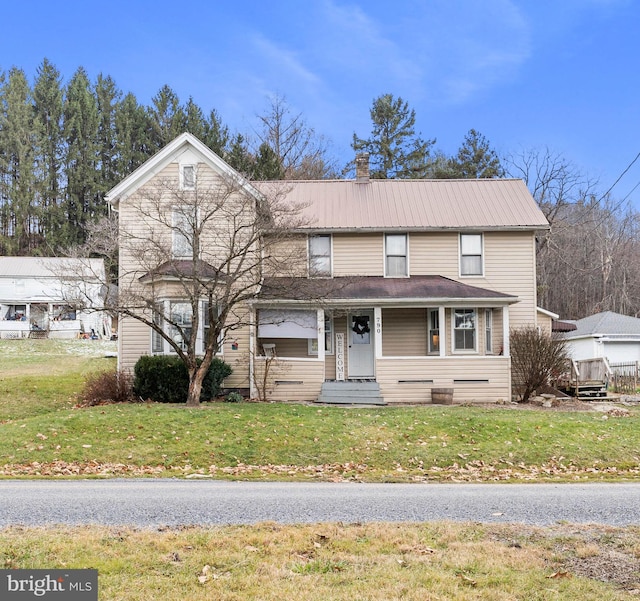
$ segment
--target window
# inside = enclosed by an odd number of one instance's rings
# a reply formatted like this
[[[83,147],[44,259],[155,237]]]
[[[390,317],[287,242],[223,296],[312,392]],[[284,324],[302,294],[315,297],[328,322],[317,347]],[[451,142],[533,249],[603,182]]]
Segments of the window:
[[[191,304],[186,302],[172,302],[170,308],[171,323],[172,322],[170,334],[172,338],[182,350],[186,350],[191,336],[192,328],[192,311]],[[178,327],[183,331],[182,335]]]
[[[463,276],[483,276],[483,256],[482,252],[483,244],[483,238],[482,234],[460,234],[460,274]]]
[[[485,309],[485,349],[486,353],[491,354],[492,352],[492,329],[493,331],[492,322],[492,316],[493,314],[491,309]]]
[[[164,339],[160,333],[155,330],[152,330],[152,353],[164,353]],[[163,304],[159,303],[153,313],[153,323],[158,326],[162,329],[164,329],[164,325]]]
[[[195,165],[189,164],[185,164],[180,166],[180,188],[183,190],[194,190],[195,188],[196,178]]]
[[[325,345],[325,354],[333,355],[333,319],[331,314],[325,313],[324,323]],[[318,355],[318,339],[309,339],[308,344],[308,354],[313,355]]]
[[[439,309],[429,309],[428,312],[428,354],[439,354],[440,348],[440,334],[439,313]]]
[[[172,214],[173,258],[193,258],[193,236],[194,226],[188,214],[188,207],[183,208],[174,208]]]
[[[454,350],[459,351],[476,351],[476,313],[475,309],[454,309]]]
[[[309,237],[309,275],[312,277],[331,277],[332,273],[331,262],[331,254],[332,240],[330,235],[317,235]]]
[[[406,234],[387,234],[385,237],[385,273],[387,277],[404,277],[408,276],[407,238]]]

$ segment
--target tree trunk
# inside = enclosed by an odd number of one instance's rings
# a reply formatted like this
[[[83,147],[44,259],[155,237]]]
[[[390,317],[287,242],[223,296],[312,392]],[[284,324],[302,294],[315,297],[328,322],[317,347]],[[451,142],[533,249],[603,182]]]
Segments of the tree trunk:
[[[203,381],[207,371],[207,369],[203,369],[202,366],[193,370],[189,370],[190,381],[189,384],[186,406],[189,407],[200,407],[200,399]]]

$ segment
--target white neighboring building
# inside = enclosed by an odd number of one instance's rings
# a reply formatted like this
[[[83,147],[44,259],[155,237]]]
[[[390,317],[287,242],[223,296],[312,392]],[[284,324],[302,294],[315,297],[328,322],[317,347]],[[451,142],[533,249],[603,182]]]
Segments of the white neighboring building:
[[[92,331],[99,337],[111,338],[111,320],[107,313],[99,310],[87,310],[79,307],[104,308],[104,290],[105,274],[104,261],[100,259],[81,259],[38,257],[0,257],[0,338],[21,338],[30,337],[73,338],[91,336]]]
[[[622,363],[640,361],[640,319],[612,312],[606,311],[578,320],[570,322],[576,324],[576,330],[564,334],[563,338],[567,343],[567,347],[573,360],[578,360],[605,357],[609,363]]]

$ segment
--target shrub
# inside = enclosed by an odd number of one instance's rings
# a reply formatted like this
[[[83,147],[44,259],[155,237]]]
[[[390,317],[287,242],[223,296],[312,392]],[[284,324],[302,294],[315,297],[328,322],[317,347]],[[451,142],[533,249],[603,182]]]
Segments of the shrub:
[[[562,372],[569,357],[564,341],[546,333],[540,332],[536,327],[526,327],[512,330],[510,334],[510,347],[512,375],[512,383],[514,391],[520,395],[522,402],[526,402],[536,389],[543,385],[548,384],[552,376]]]
[[[224,402],[235,403],[244,401],[244,398],[239,392],[235,391],[231,391],[226,397]]]
[[[139,400],[135,395],[133,389],[133,377],[129,372],[123,371],[108,371],[89,375],[80,396],[80,401],[78,405],[88,407],[103,404],[115,403],[134,402]]]
[[[188,372],[185,364],[179,357],[159,355],[160,356],[142,356],[137,362],[134,368],[134,392],[144,399],[150,399],[157,402],[174,403],[185,403],[187,399],[189,381]],[[200,401],[207,401],[220,395],[223,380],[232,373],[231,367],[219,358],[214,358],[203,382]]]

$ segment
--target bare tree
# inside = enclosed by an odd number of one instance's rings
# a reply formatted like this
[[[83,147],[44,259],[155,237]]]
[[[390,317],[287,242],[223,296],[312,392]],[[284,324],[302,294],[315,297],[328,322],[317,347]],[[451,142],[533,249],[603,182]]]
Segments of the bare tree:
[[[511,362],[512,366],[512,378],[514,390],[520,395],[522,402],[527,402],[531,395],[540,387],[547,384],[554,375],[559,376],[562,372],[568,359],[568,355],[564,341],[560,340],[533,327],[526,327],[513,330],[510,333]]]
[[[120,205],[119,253],[120,257],[119,294],[110,307],[122,317],[135,319],[152,329],[153,344],[175,353],[185,364],[189,377],[188,406],[198,406],[204,378],[214,358],[220,351],[223,337],[249,324],[248,301],[254,298],[264,275],[273,271],[293,274],[303,259],[297,247],[287,243],[303,223],[298,208],[286,203],[286,188],[271,187],[269,196],[258,192],[238,176],[226,175],[213,178],[195,169],[189,186],[180,185],[178,178],[156,178]]]
[[[260,131],[256,132],[261,144],[267,144],[275,154],[279,163],[283,179],[295,180],[310,179],[324,179],[330,177],[335,177],[336,169],[334,160],[329,157],[327,140],[322,136],[317,134],[314,129],[307,124],[301,113],[294,114],[284,96],[276,95],[270,99],[270,104],[263,115],[258,116],[261,127]]]

